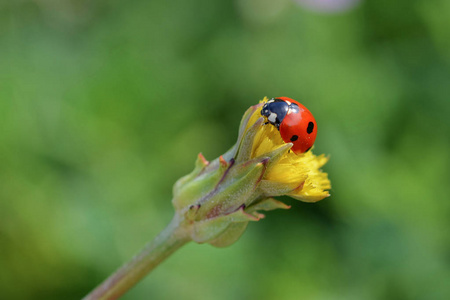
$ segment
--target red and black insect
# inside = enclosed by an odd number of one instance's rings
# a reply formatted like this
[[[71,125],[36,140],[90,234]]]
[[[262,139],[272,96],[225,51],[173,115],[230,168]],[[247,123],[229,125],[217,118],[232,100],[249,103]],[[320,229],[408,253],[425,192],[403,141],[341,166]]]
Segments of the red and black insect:
[[[298,102],[287,97],[278,97],[270,100],[264,105],[261,111],[261,115],[267,118],[267,124],[269,123],[275,126],[279,131],[284,142],[289,143],[289,142],[293,143],[292,151],[297,154],[307,152],[313,145],[315,141],[317,133],[317,127],[316,122],[311,112],[304,106]]]

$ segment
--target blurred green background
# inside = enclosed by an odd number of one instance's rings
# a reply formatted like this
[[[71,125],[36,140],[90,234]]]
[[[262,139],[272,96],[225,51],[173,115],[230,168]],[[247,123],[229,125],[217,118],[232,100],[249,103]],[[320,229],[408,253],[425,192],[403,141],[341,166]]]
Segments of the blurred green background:
[[[330,154],[331,160],[324,168],[332,182],[331,197],[312,205],[285,198],[292,210],[268,212],[266,220],[251,224],[242,238],[233,247],[222,249],[192,243],[179,250],[122,299],[450,299],[450,99],[450,2],[446,0],[353,1],[349,0],[119,1],[8,0],[0,2],[0,290],[2,299],[79,299],[161,231],[172,218],[171,189],[175,180],[191,171],[198,152],[211,161],[234,144],[240,119],[246,109],[264,97],[289,96],[303,103],[313,112],[320,127],[314,152]]]

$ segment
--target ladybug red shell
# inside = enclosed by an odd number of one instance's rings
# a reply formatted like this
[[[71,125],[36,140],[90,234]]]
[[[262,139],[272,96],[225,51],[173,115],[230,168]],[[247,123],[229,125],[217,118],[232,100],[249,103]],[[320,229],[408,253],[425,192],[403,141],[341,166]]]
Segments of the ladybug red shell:
[[[275,126],[279,131],[284,142],[289,143],[293,143],[292,151],[297,154],[307,152],[313,145],[315,141],[317,133],[317,124],[311,112],[304,106],[298,102],[287,97],[278,97],[270,100],[264,105],[261,111],[261,115],[267,118],[267,124],[269,123]]]

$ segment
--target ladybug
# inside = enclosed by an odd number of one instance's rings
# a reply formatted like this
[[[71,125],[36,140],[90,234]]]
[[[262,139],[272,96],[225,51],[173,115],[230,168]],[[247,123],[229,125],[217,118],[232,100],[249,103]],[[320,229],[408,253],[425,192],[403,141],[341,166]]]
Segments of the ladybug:
[[[304,106],[298,102],[287,97],[271,98],[262,108],[261,113],[267,120],[267,124],[272,124],[278,129],[284,142],[289,143],[293,143],[291,150],[296,154],[300,154],[306,152],[311,149],[315,141],[317,133],[317,127],[316,122],[311,112]]]

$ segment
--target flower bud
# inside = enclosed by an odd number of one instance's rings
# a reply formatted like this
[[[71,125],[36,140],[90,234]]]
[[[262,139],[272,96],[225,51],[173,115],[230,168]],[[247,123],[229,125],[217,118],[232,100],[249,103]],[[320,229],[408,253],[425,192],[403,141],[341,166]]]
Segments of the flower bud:
[[[331,187],[326,173],[318,169],[329,160],[323,156],[316,157],[310,152],[298,155],[290,151],[293,143],[285,143],[274,126],[265,124],[264,119],[259,112],[266,98],[259,104],[251,107],[247,110],[242,119],[236,144],[227,152],[212,162],[208,162],[203,155],[199,154],[193,171],[176,182],[173,191],[173,203],[177,215],[188,229],[191,239],[199,243],[209,243],[215,246],[222,247],[232,244],[241,236],[250,221],[257,221],[265,216],[258,211],[268,211],[279,208],[288,209],[288,205],[271,198],[275,196],[288,195],[297,199],[309,202],[315,202],[329,195],[326,190]]]

